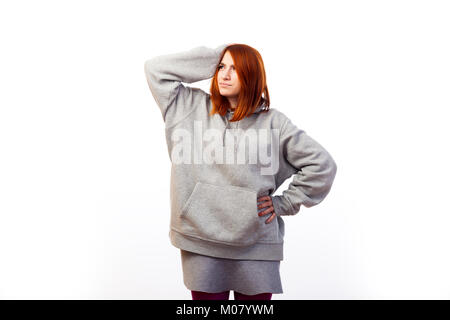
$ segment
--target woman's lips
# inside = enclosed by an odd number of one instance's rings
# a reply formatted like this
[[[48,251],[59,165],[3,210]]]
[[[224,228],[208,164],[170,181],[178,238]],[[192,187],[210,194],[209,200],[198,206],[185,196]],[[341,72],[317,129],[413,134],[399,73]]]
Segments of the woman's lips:
[[[219,85],[224,86],[230,86],[230,85],[222,83],[219,83]]]

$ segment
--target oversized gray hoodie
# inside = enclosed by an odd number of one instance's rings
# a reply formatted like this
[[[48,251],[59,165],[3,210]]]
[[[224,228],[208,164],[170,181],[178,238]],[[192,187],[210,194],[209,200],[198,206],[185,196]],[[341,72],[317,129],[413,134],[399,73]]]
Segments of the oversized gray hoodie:
[[[165,122],[165,134],[171,166],[170,200],[171,212],[169,237],[174,247],[204,255],[233,259],[262,260],[283,260],[284,221],[281,216],[298,214],[301,206],[311,207],[320,203],[329,193],[337,171],[336,163],[328,152],[317,142],[300,129],[282,112],[272,107],[268,110],[263,102],[252,115],[238,121],[231,122],[232,111],[223,116],[216,114],[210,116],[212,105],[209,94],[199,88],[184,85],[213,77],[222,51],[228,44],[224,44],[214,49],[202,46],[182,52],[153,57],[145,62],[145,73],[148,85]],[[268,207],[258,209],[257,197],[271,195],[276,218],[269,223],[264,223],[270,215],[257,216]],[[273,195],[280,185],[291,176],[292,181],[282,195]]]

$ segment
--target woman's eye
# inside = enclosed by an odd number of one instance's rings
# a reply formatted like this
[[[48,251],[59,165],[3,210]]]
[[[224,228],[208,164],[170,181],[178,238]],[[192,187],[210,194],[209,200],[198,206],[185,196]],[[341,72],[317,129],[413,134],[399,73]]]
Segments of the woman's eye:
[[[220,69],[224,67],[222,65],[217,68]],[[232,69],[235,70],[235,68],[236,67],[232,66]]]

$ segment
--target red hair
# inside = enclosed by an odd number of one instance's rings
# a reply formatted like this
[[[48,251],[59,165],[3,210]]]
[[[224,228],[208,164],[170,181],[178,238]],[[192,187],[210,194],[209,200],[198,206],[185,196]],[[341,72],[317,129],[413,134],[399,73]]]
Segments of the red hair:
[[[229,121],[237,121],[251,115],[261,103],[265,104],[265,112],[269,111],[270,101],[266,80],[266,75],[263,61],[261,55],[256,49],[244,44],[233,44],[226,47],[222,52],[215,71],[214,77],[212,78],[210,90],[211,94],[210,96],[213,108],[210,115],[218,113],[224,117],[230,106],[228,99],[220,94],[217,78],[218,68],[226,51],[228,51],[232,57],[240,84],[241,88],[238,97],[237,104],[233,118]]]

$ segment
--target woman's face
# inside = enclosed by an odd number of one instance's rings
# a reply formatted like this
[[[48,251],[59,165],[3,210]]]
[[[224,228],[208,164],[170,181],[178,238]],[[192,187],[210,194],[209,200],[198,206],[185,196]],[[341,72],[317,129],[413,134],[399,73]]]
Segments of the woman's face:
[[[230,53],[226,51],[218,68],[219,68],[217,77],[220,93],[221,95],[232,99],[236,99],[240,91],[240,82],[237,75],[232,57]]]

